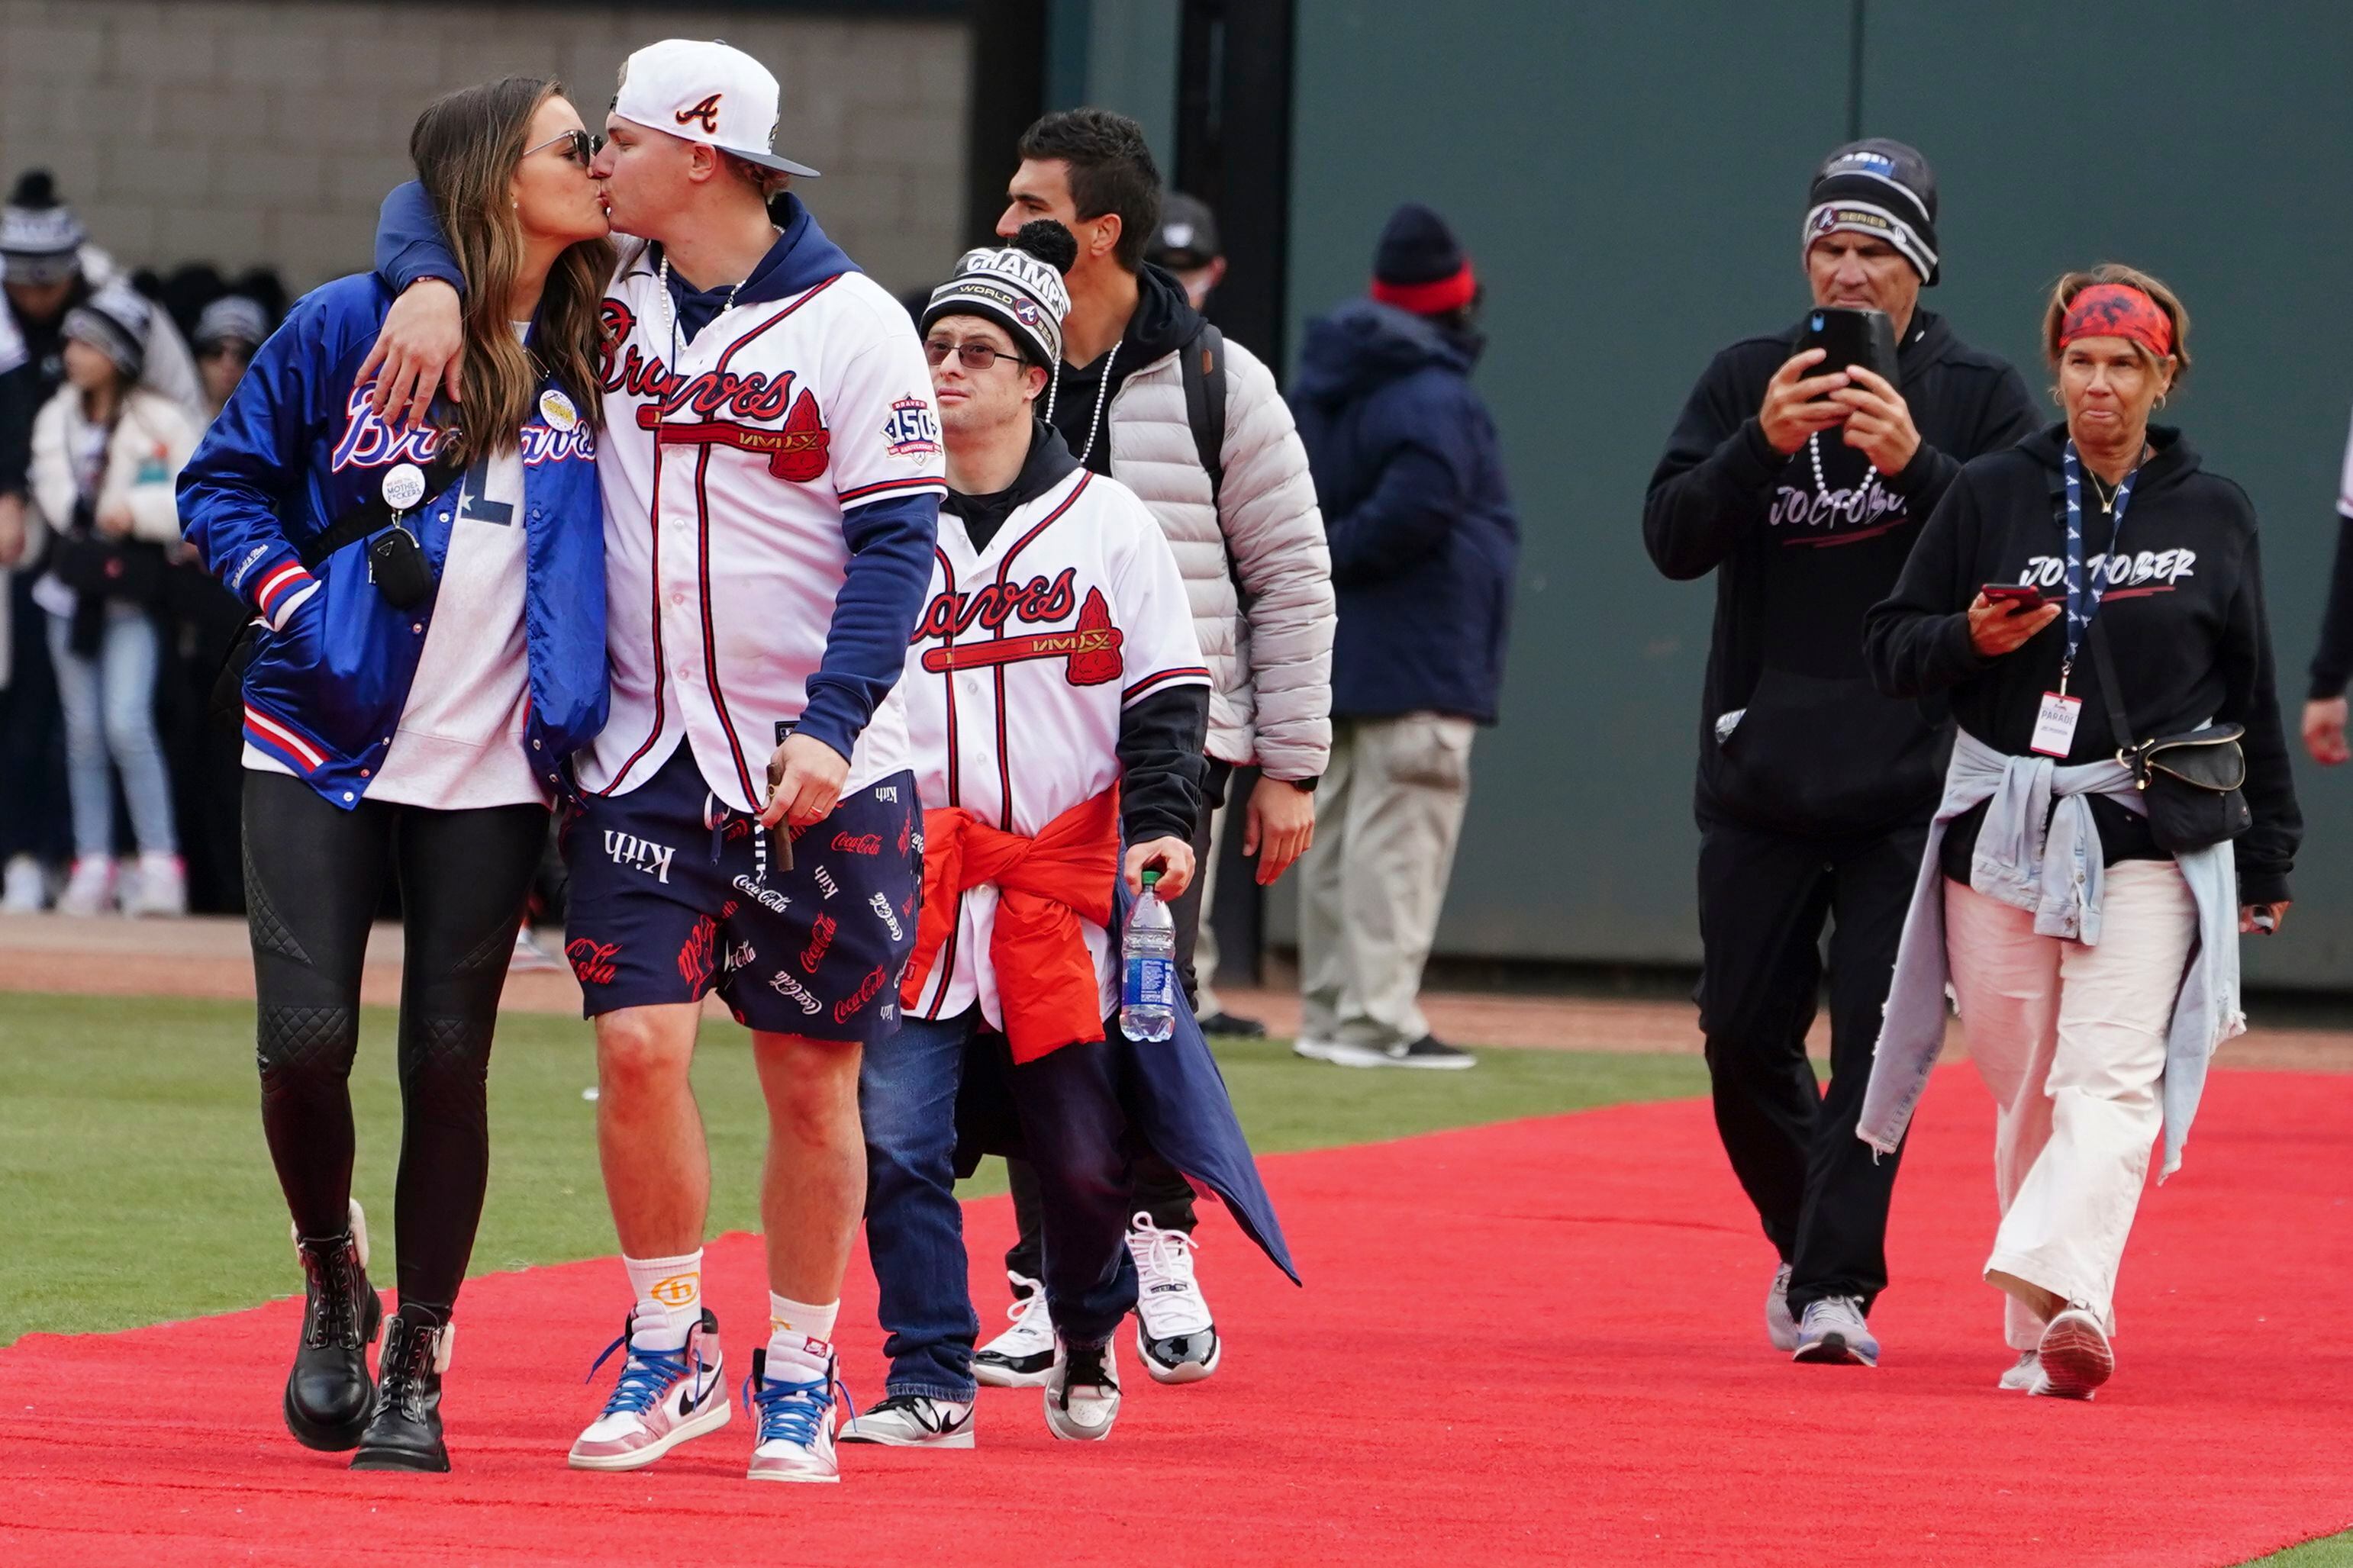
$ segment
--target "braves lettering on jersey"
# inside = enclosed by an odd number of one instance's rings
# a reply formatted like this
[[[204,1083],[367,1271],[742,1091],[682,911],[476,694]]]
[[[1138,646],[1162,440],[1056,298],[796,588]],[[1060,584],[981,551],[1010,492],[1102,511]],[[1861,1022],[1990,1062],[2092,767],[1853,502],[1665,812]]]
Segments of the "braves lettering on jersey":
[[[684,738],[713,795],[737,810],[757,810],[779,721],[797,721],[820,663],[849,559],[842,516],[861,504],[945,490],[927,369],[902,310],[870,278],[845,271],[785,298],[731,307],[691,337],[674,330],[670,299],[648,252],[625,262],[603,305],[606,441],[599,455],[607,527],[612,716],[579,766],[583,784],[594,793],[626,794],[649,779]],[[879,706],[854,748],[845,795],[908,766],[904,711],[895,693]]]
[[[905,696],[918,790],[926,807],[960,806],[1005,831],[1033,837],[1065,811],[1103,794],[1120,781],[1118,742],[1123,711],[1132,702],[1174,685],[1208,685],[1181,577],[1165,536],[1137,497],[1114,480],[1078,468],[1006,518],[986,549],[974,550],[961,521],[944,510],[929,597],[898,689]],[[951,1017],[977,1001],[991,1024],[1003,1022],[988,950],[997,893],[987,885],[963,895],[956,921],[918,1009],[923,1017]],[[1108,1013],[1114,994],[1111,942],[1104,929],[1082,922]]]

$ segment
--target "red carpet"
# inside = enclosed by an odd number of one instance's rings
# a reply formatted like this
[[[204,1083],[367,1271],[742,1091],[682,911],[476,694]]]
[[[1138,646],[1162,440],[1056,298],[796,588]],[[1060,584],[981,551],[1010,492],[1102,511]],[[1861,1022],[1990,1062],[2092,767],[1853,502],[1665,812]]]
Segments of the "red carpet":
[[[1233,1342],[1219,1377],[1194,1388],[1160,1389],[1134,1370],[1117,1435],[1101,1447],[1052,1443],[1032,1391],[986,1393],[976,1452],[928,1455],[852,1449],[839,1488],[749,1487],[744,1420],[634,1477],[572,1474],[560,1455],[601,1395],[578,1381],[621,1310],[617,1268],[595,1263],[487,1278],[469,1286],[448,1407],[459,1471],[451,1478],[356,1477],[285,1437],[276,1407],[293,1304],[100,1338],[32,1337],[0,1353],[0,1553],[7,1563],[520,1564],[1215,1563],[1577,1562],[2231,1563],[2353,1522],[2353,1363],[2345,1351],[2353,1079],[2242,1073],[2218,1076],[2181,1176],[2149,1198],[2126,1269],[2117,1381],[2090,1406],[2000,1394],[1999,1298],[1974,1279],[1991,1231],[1989,1106],[1964,1068],[1932,1091],[1897,1198],[1894,1290],[1874,1317],[1889,1350],[1882,1371],[1791,1368],[1766,1351],[1757,1313],[1768,1262],[1696,1101],[1620,1109],[1266,1162],[1310,1289],[1293,1290],[1220,1219],[1207,1228],[1205,1279]],[[762,1306],[755,1245],[738,1236],[712,1247],[712,1300],[724,1322],[749,1326]],[[880,1357],[861,1259],[840,1335],[860,1396],[880,1396]],[[970,1211],[978,1255],[1003,1246],[1009,1215],[1000,1199]],[[985,1265],[975,1275],[992,1321],[1003,1292]]]

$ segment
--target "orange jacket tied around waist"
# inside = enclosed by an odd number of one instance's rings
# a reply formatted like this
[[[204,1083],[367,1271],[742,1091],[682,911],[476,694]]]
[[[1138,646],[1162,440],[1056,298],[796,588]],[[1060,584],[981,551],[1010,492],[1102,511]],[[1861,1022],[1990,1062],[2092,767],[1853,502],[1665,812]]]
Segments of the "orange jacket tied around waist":
[[[984,885],[996,885],[1000,896],[988,944],[1005,1032],[1015,1063],[1031,1062],[1066,1045],[1104,1039],[1100,985],[1080,921],[1109,928],[1113,915],[1113,885],[1120,869],[1116,791],[1107,791],[1060,814],[1033,838],[991,827],[960,806],[926,811],[923,901],[915,947],[901,984],[902,1005],[913,1009],[958,921],[961,893]]]

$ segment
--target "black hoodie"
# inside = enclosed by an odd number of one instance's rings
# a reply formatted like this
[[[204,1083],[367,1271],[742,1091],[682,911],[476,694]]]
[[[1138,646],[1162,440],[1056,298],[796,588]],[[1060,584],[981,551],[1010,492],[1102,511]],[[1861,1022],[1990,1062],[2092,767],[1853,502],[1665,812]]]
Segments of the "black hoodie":
[[[1137,274],[1138,300],[1119,344],[1084,367],[1057,366],[1050,421],[1072,454],[1082,454],[1087,468],[1108,478],[1111,474],[1111,442],[1108,430],[1109,408],[1127,376],[1192,342],[1205,321],[1191,306],[1182,285],[1163,269],[1146,264]]]
[[[1121,763],[1121,821],[1126,840],[1130,845],[1166,836],[1190,841],[1200,808],[1209,696],[1208,685],[1186,685],[1147,693],[1123,709],[1116,747]],[[981,496],[951,491],[941,508],[942,526],[962,526],[976,550],[985,550],[1011,512],[1060,483],[1079,467],[1057,431],[1037,419],[1024,467],[1011,487]]]
[[[2113,551],[2099,508],[2085,499],[2085,570],[2105,569],[2110,578],[2097,615],[2121,672],[2121,698],[2137,741],[2188,731],[2210,721],[2243,725],[2253,829],[2234,842],[2242,903],[2284,901],[2302,826],[2278,709],[2253,507],[2237,484],[2208,471],[2177,428],[2150,427],[2152,456],[2139,468],[2122,523],[2124,551]],[[2063,424],[2039,432],[2015,448],[1966,465],[1923,531],[1890,598],[1872,609],[1865,624],[1865,656],[1882,691],[1905,698],[1944,692],[1958,726],[1997,751],[2027,756],[2042,693],[2057,689],[2063,654],[2063,616],[2009,656],[1981,658],[1969,642],[1966,608],[1985,583],[2035,584],[2049,596],[2064,597]],[[2083,698],[2067,763],[2100,761],[2117,750],[2088,649],[2078,655],[2068,694]],[[2141,819],[2115,802],[2093,800],[2107,860],[2158,857]],[[1981,812],[1956,822],[1945,867],[1964,876]]]
[[[1717,572],[1716,607],[1703,701],[1697,806],[1703,820],[1718,815],[1767,829],[1824,835],[1877,831],[1928,818],[1939,795],[1944,743],[1940,717],[1878,696],[1865,674],[1861,651],[1862,616],[1894,584],[1925,521],[1965,461],[2011,445],[2035,427],[2024,382],[2004,360],[1963,345],[1939,316],[1916,310],[1899,350],[1898,382],[1923,444],[1902,473],[1863,480],[1867,461],[1831,431],[1820,439],[1820,484],[1807,447],[1787,458],[1766,442],[1757,417],[1769,378],[1793,353],[1802,328],[1742,341],[1719,353],[1694,389],[1651,482],[1643,516],[1645,543],[1661,572],[1679,581]]]

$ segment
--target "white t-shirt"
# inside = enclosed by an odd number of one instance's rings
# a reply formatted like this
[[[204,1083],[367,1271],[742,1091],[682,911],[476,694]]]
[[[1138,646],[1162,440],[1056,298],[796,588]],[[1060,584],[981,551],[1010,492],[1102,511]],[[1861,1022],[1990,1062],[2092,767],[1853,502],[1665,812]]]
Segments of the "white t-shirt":
[[[528,658],[524,627],[527,569],[523,468],[519,447],[480,460],[463,476],[427,639],[387,754],[366,792],[369,799],[439,810],[459,810],[548,802],[549,798],[522,748],[529,700]],[[290,770],[248,742],[242,759],[247,768],[290,773]],[[530,322],[511,323],[518,342],[527,340]]]
[[[522,468],[520,452],[511,448],[478,463],[463,477],[429,628],[399,724],[366,798],[444,811],[547,802],[547,795],[527,758],[522,739],[528,706],[528,671],[524,624],[526,555]],[[283,773],[291,771],[248,743],[243,754],[246,767]]]

